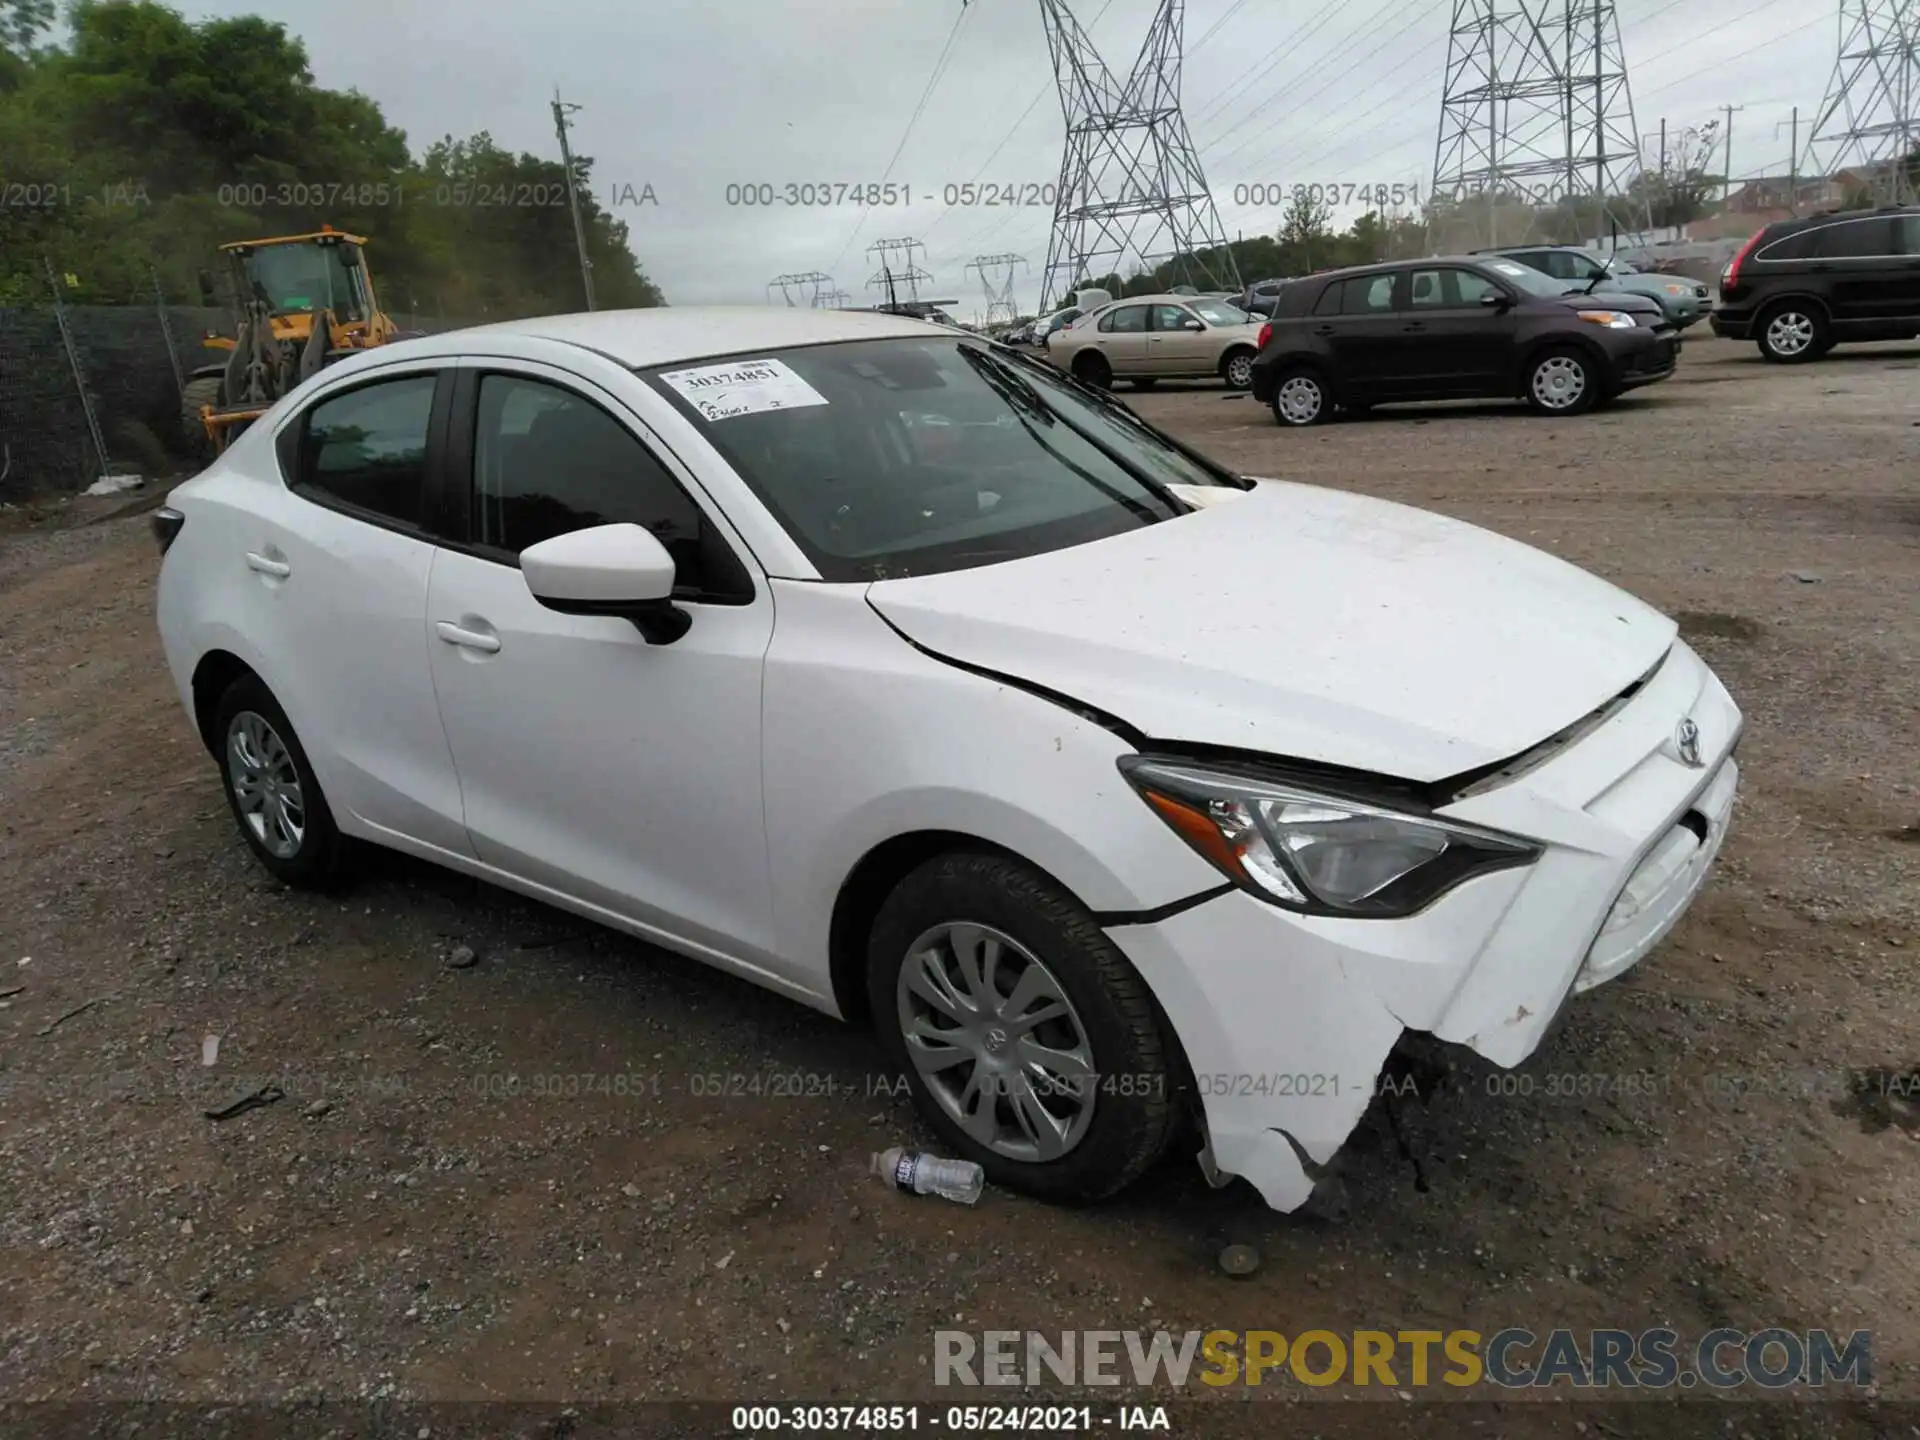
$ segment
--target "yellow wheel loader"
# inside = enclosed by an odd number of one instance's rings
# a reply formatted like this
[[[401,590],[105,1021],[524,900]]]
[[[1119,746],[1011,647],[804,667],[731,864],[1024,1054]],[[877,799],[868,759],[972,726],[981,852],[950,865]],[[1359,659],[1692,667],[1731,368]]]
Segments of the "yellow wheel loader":
[[[395,337],[395,322],[380,309],[364,256],[365,239],[324,226],[317,232],[227,243],[220,248],[228,263],[239,311],[236,336],[229,338],[210,331],[202,341],[208,349],[227,352],[224,361],[195,368],[187,378],[183,396],[183,424],[190,438],[202,434],[214,454],[287,392],[331,361],[386,343]],[[201,275],[202,301],[216,304],[212,276]]]

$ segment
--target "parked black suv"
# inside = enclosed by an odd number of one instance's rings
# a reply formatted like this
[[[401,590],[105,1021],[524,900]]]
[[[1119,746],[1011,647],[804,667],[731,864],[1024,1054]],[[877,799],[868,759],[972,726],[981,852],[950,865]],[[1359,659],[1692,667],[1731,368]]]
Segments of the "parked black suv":
[[[1794,363],[1815,360],[1839,343],[1920,337],[1920,205],[1856,211],[1839,211],[1769,224],[1748,240],[1722,273],[1720,299],[1709,321],[1715,334],[1728,338],[1755,340],[1768,361]]]
[[[1260,353],[1252,370],[1252,391],[1284,425],[1321,423],[1336,406],[1358,412],[1393,401],[1523,397],[1540,413],[1567,416],[1674,373],[1678,349],[1677,332],[1654,301],[1632,294],[1566,295],[1565,283],[1508,258],[1463,256],[1434,258],[1321,273],[1295,281],[1282,291],[1275,317],[1260,333]]]

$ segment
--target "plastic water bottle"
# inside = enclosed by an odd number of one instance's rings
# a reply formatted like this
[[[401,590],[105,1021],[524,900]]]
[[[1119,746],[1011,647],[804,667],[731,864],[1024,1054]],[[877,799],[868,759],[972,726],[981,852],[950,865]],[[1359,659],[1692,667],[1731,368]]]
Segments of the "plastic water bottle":
[[[982,1168],[973,1162],[937,1157],[896,1146],[872,1156],[871,1172],[886,1183],[900,1190],[920,1194],[937,1194],[947,1199],[968,1205],[975,1205],[982,1192],[985,1177]]]

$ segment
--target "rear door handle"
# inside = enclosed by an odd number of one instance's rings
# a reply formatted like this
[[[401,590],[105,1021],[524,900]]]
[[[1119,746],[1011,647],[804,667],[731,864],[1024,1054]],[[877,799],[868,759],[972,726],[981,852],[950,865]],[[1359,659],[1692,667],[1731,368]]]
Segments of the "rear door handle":
[[[287,578],[292,570],[288,563],[273,559],[266,555],[256,552],[246,552],[245,559],[249,568],[259,573],[277,578]]]
[[[1424,322],[1412,321],[1404,325],[1403,332],[1409,333],[1425,331],[1427,327]]]
[[[1330,336],[1336,333],[1335,328],[1329,325],[1322,325],[1315,328],[1313,332],[1316,336]]]
[[[457,646],[487,653],[497,653],[501,647],[498,636],[464,628],[449,621],[436,623],[436,632],[443,641]]]

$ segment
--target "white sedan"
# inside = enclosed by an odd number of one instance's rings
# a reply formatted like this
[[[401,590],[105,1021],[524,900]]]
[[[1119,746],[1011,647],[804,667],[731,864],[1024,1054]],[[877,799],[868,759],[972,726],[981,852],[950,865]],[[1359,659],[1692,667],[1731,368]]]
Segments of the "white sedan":
[[[1146,1170],[1193,1115],[1208,1177],[1244,1176],[1276,1208],[1300,1206],[1361,1115],[1402,1032],[1422,1030],[1510,1066],[1528,1056],[1570,996],[1624,972],[1666,935],[1705,881],[1733,809],[1740,711],[1667,617],[1559,559],[1465,524],[1375,499],[1231,473],[1039,362],[968,335],[882,313],[677,308],[520,321],[395,344],[329,367],[278,404],[160,511],[159,628],[182,701],[219,768],[242,839],[286,882],[329,884],[352,852],[402,851],[567,908],[877,1030],[941,1141],[1003,1183],[1064,1200],[1107,1196]]]

